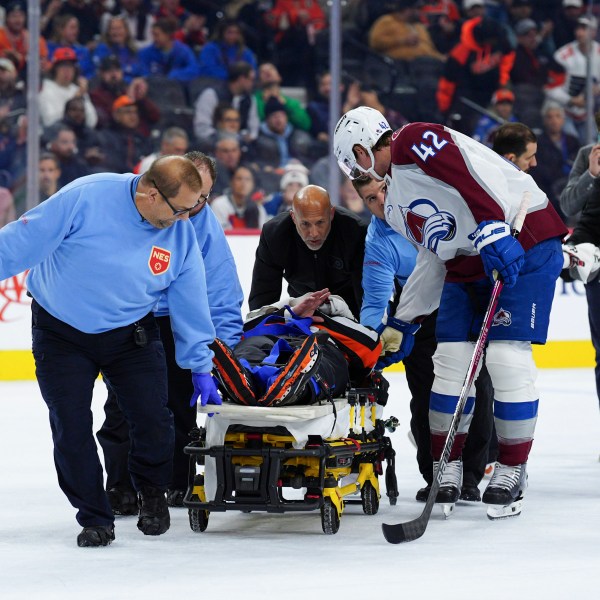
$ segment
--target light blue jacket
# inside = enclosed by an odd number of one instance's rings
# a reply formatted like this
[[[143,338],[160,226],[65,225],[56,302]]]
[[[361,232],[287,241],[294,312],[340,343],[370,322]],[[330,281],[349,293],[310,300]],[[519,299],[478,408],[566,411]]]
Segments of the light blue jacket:
[[[414,268],[417,254],[416,248],[407,240],[395,231],[384,221],[376,217],[372,216],[367,232],[362,282],[364,292],[360,316],[360,323],[376,330],[381,324],[390,299],[394,293],[394,282],[397,278],[399,284],[403,286]]]
[[[0,281],[30,268],[27,283],[29,291],[41,306],[58,319],[85,333],[100,333],[134,323],[153,310],[163,293],[168,292],[171,319],[176,345],[176,360],[181,367],[196,372],[209,372],[212,367],[212,353],[208,348],[215,335],[208,304],[204,268],[194,229],[190,222],[183,220],[166,229],[157,229],[142,219],[133,201],[140,177],[130,174],[101,173],[77,179],[16,221],[0,229]]]
[[[243,327],[241,308],[243,301],[243,292],[240,284],[234,259],[222,227],[213,212],[211,207],[207,205],[197,214],[189,219],[196,233],[196,237],[203,259],[206,277],[209,308],[216,335],[232,348],[239,342]],[[169,314],[167,295],[161,298],[155,312],[156,316],[164,316]]]

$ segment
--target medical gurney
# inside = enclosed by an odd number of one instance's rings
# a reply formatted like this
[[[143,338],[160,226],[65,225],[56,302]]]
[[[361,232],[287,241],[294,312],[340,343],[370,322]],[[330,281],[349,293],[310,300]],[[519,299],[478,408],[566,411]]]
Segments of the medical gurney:
[[[387,382],[380,373],[374,373],[368,380],[369,387],[350,388],[345,396],[319,404],[278,407],[258,407],[224,403],[199,431],[198,438],[183,450],[191,458],[191,467],[204,466],[204,472],[197,474],[183,501],[188,510],[191,529],[196,532],[203,532],[208,524],[210,512],[235,510],[244,512],[259,511],[276,513],[320,510],[323,531],[327,534],[337,533],[345,504],[352,502],[361,503],[365,514],[376,514],[379,507],[380,491],[378,477],[383,474],[383,462],[387,465],[385,470],[386,492],[391,505],[395,505],[398,494],[395,472],[395,452],[385,430],[394,431],[399,421],[393,417],[384,422],[382,416],[387,397]],[[300,497],[290,498],[285,489],[302,490],[291,494]],[[199,407],[200,412],[215,411],[214,407]]]

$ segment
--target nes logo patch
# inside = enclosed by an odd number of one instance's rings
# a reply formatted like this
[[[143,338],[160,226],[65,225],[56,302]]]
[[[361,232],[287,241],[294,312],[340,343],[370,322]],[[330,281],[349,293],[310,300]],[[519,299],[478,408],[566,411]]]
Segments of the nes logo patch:
[[[153,275],[159,275],[165,273],[169,268],[170,264],[171,252],[159,247],[153,246],[151,250],[150,256],[148,264]]]
[[[493,318],[492,326],[509,326],[512,324],[512,320],[511,313],[504,309],[500,308]]]

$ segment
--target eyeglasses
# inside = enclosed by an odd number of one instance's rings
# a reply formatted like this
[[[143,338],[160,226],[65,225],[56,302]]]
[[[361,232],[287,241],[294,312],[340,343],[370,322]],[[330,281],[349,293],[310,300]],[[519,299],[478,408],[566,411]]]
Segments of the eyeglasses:
[[[151,180],[153,185],[164,200],[173,212],[173,216],[180,216],[186,214],[188,214],[198,206],[206,203],[210,195],[210,193],[206,196],[201,194],[197,202],[192,207],[183,209],[175,209],[167,197],[158,187],[155,181]]]

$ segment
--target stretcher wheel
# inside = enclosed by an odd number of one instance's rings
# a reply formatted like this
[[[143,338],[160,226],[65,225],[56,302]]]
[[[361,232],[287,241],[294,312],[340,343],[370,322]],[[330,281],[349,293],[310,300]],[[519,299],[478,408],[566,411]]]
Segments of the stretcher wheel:
[[[322,528],[324,533],[330,535],[337,533],[339,529],[340,522],[340,518],[338,514],[337,509],[332,502],[330,498],[325,498],[321,510],[321,514]]]
[[[363,486],[361,490],[361,496],[363,512],[368,515],[374,515],[378,512],[379,506],[379,498],[378,493],[370,481],[366,481]]]
[[[210,512],[206,510],[194,509],[188,509],[189,521],[192,531],[199,533],[205,531],[208,525],[209,517]]]

